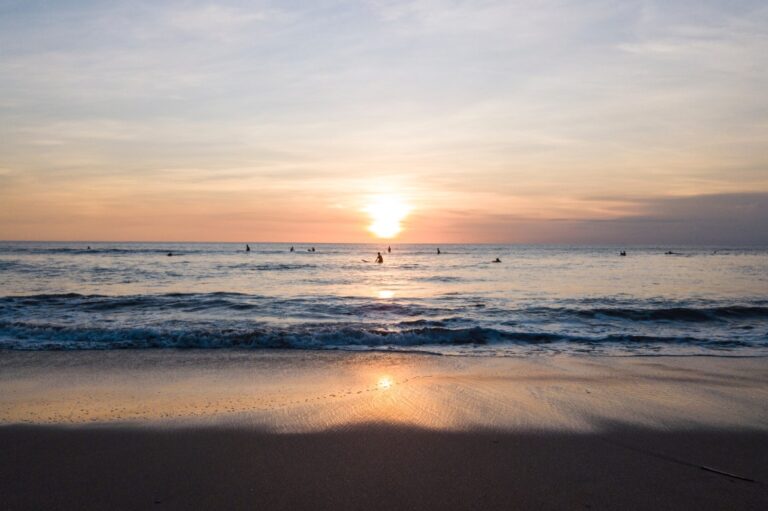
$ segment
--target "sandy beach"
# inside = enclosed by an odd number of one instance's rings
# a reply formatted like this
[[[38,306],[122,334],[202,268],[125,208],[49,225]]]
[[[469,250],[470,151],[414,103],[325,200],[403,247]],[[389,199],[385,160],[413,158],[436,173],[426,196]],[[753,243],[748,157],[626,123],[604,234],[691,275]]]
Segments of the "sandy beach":
[[[692,357],[561,357],[495,358],[449,357],[392,353],[200,351],[5,352],[0,355],[1,500],[5,509],[510,509],[765,509],[768,504],[768,368],[764,358]]]

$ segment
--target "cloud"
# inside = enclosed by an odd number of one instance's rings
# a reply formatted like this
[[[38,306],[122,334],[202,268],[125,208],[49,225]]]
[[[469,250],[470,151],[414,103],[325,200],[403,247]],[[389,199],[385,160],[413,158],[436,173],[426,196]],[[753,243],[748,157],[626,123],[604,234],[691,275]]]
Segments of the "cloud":
[[[186,8],[174,9],[168,12],[168,24],[170,28],[191,34],[203,36],[225,41],[233,41],[241,35],[241,31],[253,28],[256,23],[265,21],[268,16],[266,11],[214,4],[198,6],[191,6]]]
[[[637,213],[611,218],[557,218],[543,219],[499,214],[489,215],[460,213],[444,228],[443,236],[456,240],[467,239],[478,242],[489,242],[607,244],[627,245],[640,244],[681,246],[686,245],[768,246],[768,193],[734,193],[661,198],[633,199]]]

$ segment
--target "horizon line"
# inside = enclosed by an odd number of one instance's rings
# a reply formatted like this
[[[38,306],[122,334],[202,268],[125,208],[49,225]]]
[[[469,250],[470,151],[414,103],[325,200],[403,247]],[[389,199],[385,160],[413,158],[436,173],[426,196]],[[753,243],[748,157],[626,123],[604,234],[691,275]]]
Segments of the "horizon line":
[[[508,241],[490,242],[396,242],[389,241],[349,242],[305,241],[190,241],[168,240],[161,241],[151,240],[26,240],[0,239],[0,243],[72,243],[85,244],[89,243],[132,244],[161,244],[165,243],[180,244],[248,244],[317,245],[373,245],[377,244],[388,245],[441,245],[445,246],[460,245],[508,245],[531,246],[569,246],[592,247],[673,247],[679,246],[688,247],[746,248],[768,248],[768,243],[764,242],[737,244],[682,243],[678,244],[656,242],[652,243],[628,243],[624,244],[613,242],[594,243],[586,242],[512,242]]]

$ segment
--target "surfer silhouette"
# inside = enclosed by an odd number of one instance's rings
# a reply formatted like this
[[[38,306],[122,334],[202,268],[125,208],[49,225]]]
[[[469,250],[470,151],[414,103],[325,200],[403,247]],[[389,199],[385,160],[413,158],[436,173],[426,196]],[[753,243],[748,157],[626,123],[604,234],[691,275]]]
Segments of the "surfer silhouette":
[[[246,252],[250,252],[251,250],[250,246],[248,245],[250,244],[246,244]]]
[[[379,253],[378,251],[376,260],[375,262],[380,264],[384,262],[383,258],[380,252]]]

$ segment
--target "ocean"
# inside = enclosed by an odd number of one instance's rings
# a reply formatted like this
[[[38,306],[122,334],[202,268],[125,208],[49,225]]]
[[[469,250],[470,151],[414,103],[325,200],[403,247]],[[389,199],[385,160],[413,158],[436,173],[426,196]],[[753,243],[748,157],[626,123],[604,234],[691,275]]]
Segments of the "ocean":
[[[152,349],[167,348],[387,350],[420,351],[447,355],[516,356],[560,353],[614,355],[768,355],[768,249],[723,247],[625,247],[626,257],[619,256],[619,247],[492,245],[440,245],[424,245],[388,244],[313,244],[292,244],[252,243],[247,253],[244,243],[186,243],[0,242],[0,350]],[[374,261],[381,251],[384,264],[363,261]]]

